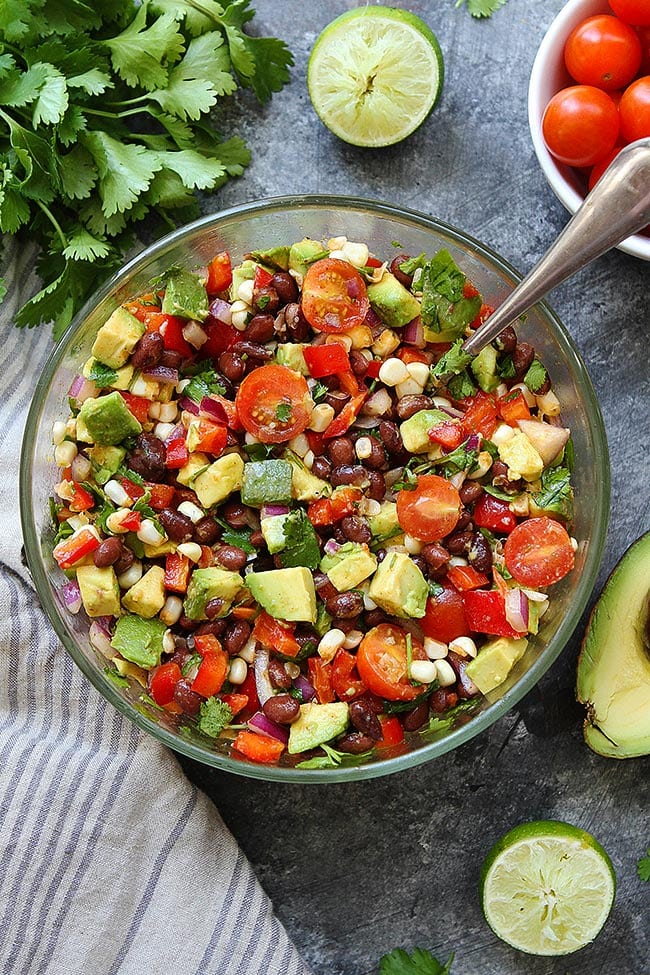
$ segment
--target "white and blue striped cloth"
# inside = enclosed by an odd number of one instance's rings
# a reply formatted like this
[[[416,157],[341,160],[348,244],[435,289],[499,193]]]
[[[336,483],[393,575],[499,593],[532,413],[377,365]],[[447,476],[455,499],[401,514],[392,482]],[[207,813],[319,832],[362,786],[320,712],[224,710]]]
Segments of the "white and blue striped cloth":
[[[48,328],[31,331],[14,329],[11,319],[19,301],[36,290],[32,254],[14,254],[10,267],[12,289],[0,311],[0,374],[4,379],[0,415],[0,859],[0,972],[4,975],[209,975],[308,975],[307,969],[272,910],[249,865],[209,800],[186,779],[174,755],[144,734],[112,708],[86,680],[62,648],[39,605],[26,568],[21,563],[21,537],[18,510],[18,467],[21,436],[32,388],[51,347]]]

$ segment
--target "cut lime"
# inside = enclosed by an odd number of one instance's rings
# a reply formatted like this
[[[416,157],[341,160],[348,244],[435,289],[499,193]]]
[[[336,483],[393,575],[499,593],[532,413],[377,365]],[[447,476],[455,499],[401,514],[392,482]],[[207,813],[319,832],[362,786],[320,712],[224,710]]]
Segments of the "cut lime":
[[[391,145],[410,135],[426,118],[437,102],[443,86],[443,58],[436,36],[421,19],[409,12],[382,6],[367,6],[346,12],[326,27],[316,41],[309,60],[307,76],[309,94],[314,108],[325,125],[338,137],[356,146],[375,147]]]
[[[524,952],[540,955],[565,955],[582,948],[595,938],[609,915],[615,895],[615,876],[612,864],[606,852],[590,834],[574,826],[558,821],[539,821],[520,825],[509,832],[490,850],[481,870],[480,889],[483,913],[494,933],[505,942]]]

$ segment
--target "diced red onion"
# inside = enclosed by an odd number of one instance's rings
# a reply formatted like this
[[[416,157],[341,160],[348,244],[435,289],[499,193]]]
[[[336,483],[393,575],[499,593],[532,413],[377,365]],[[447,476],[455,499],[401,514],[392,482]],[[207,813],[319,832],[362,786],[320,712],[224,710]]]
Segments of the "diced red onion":
[[[90,398],[96,397],[97,393],[97,388],[94,382],[80,375],[73,380],[69,390],[69,396],[81,403]]]
[[[197,350],[203,346],[209,337],[199,322],[194,320],[189,320],[182,329],[183,339]]]
[[[207,284],[209,274],[207,266],[200,266],[202,267],[195,268],[192,272],[200,281],[203,286],[206,286]]]
[[[163,441],[166,446],[174,440],[185,439],[185,435],[186,431],[182,423],[177,423],[173,428],[167,437]]]
[[[266,504],[261,507],[260,515],[262,519],[288,514],[290,509],[287,505],[277,504]]]
[[[513,629],[519,633],[526,633],[528,630],[529,610],[527,597],[522,590],[518,588],[508,590],[505,596],[505,615],[507,621]]]
[[[71,472],[72,480],[77,483],[80,483],[88,479],[92,466],[90,460],[82,453],[77,453],[71,464]]]
[[[308,703],[316,697],[316,692],[313,686],[305,676],[299,675],[293,682],[294,687],[302,693],[303,702]]]
[[[61,592],[66,609],[73,614],[79,613],[82,603],[81,594],[79,586],[76,580],[70,580],[62,587]]]
[[[466,446],[466,450],[479,450],[481,440],[479,434],[472,434],[468,439]]]
[[[273,688],[268,673],[269,657],[269,653],[268,649],[258,644],[256,650],[254,664],[254,672],[257,694],[261,707],[273,694]]]
[[[181,409],[191,413],[195,415],[198,415],[200,411],[200,408],[198,404],[188,397],[183,396],[179,400],[179,405]]]
[[[222,323],[230,326],[232,322],[232,307],[230,303],[220,298],[216,298],[210,303],[209,310],[210,314],[213,318]]]
[[[327,555],[333,555],[337,553],[341,546],[335,539],[330,539],[325,543],[324,550]]]
[[[523,588],[522,591],[525,595],[530,601],[542,603],[548,601],[548,597],[546,594],[533,590]]]
[[[287,728],[282,726],[268,718],[262,711],[255,713],[249,720],[248,725],[251,731],[264,734],[281,741],[286,744],[289,739],[289,732]]]
[[[78,374],[73,380],[68,391],[68,395],[75,398],[83,386],[86,381],[82,375]]]
[[[170,367],[160,365],[143,370],[142,375],[146,378],[169,383],[177,383],[179,380],[179,371]]]
[[[96,623],[104,630],[106,634],[110,637],[111,633],[111,627],[113,620],[113,616],[102,616],[94,618]]]
[[[353,425],[355,428],[366,429],[371,429],[377,427],[381,421],[380,416],[360,416],[355,421]]]
[[[424,328],[420,316],[418,316],[407,324],[404,328],[402,335],[404,343],[409,344],[422,349],[426,347],[426,340],[424,334]]]
[[[377,313],[371,308],[369,308],[364,320],[364,324],[371,328],[373,334],[373,338],[376,338],[386,327]]]
[[[91,624],[89,630],[89,638],[91,645],[103,655],[109,659],[115,655],[115,651],[112,647],[110,641],[110,637],[95,619]]]
[[[199,412],[204,414],[217,421],[227,424],[228,420],[228,416],[222,403],[205,395],[201,400],[199,407]]]
[[[437,409],[455,419],[461,418],[464,416],[463,412],[454,408],[450,406],[443,406],[436,404]]]

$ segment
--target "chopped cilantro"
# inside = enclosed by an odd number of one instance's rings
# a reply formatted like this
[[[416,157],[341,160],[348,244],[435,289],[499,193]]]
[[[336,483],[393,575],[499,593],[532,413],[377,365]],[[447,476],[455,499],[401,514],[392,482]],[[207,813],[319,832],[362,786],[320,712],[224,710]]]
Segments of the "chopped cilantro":
[[[484,484],[483,486],[486,493],[498,499],[510,502],[515,495],[509,494],[501,489],[490,484]]]
[[[456,5],[457,8],[461,6],[466,2],[469,13],[476,18],[487,18],[491,16],[493,12],[504,6],[507,0],[457,0]]]
[[[516,373],[512,357],[513,356],[509,354],[500,359],[497,365],[497,372],[500,378],[505,379],[510,379],[515,378]]]
[[[142,517],[150,520],[154,526],[159,535],[164,539],[165,533],[159,522],[157,514],[148,503],[151,497],[151,491],[145,491],[144,495],[134,503],[132,510],[140,513]]]
[[[457,339],[452,346],[431,369],[431,377],[434,385],[440,385],[453,375],[459,375],[473,361],[473,356],[462,349],[462,339]]]
[[[292,411],[292,407],[291,403],[281,402],[276,405],[275,413],[277,420],[281,423],[286,423],[291,419]]]
[[[317,769],[353,766],[365,763],[374,753],[374,748],[363,753],[356,755],[341,752],[323,742],[320,747],[325,753],[325,755],[312,758],[298,763],[296,767],[306,769]]]
[[[437,681],[427,685],[423,693],[412,699],[407,701],[388,701],[384,703],[383,713],[390,715],[414,710],[418,705],[427,699],[431,692],[438,688]]]
[[[436,598],[441,595],[444,591],[444,587],[440,583],[435,580],[429,580],[428,583],[429,592],[431,597]]]
[[[432,466],[442,466],[443,470],[446,474],[452,474],[462,471],[470,471],[476,464],[478,453],[478,449],[468,449],[469,437],[466,441],[453,451],[431,462]]]
[[[135,485],[143,487],[145,483],[144,479],[134,471],[122,464],[117,470],[114,477],[121,477],[130,481]]]
[[[282,568],[304,566],[312,570],[317,568],[321,557],[317,534],[303,509],[292,511],[282,526],[285,538],[285,546],[276,556]]]
[[[462,702],[444,713],[440,716],[435,716],[430,718],[428,727],[422,730],[421,734],[426,735],[435,735],[450,730],[453,726],[458,716],[475,709],[480,706],[480,700],[474,698]]]
[[[534,394],[540,390],[547,378],[547,372],[541,361],[535,358],[524,376],[524,383]]]
[[[74,532],[74,530],[67,520],[60,523],[54,537],[54,545],[58,544],[61,541],[71,536]]]
[[[119,687],[129,687],[129,679],[118,673],[112,668],[107,666],[104,670],[104,675],[114,684]]]
[[[49,499],[49,508],[50,516],[53,528],[58,531],[60,524],[58,517],[58,512],[62,510],[63,505],[59,503],[51,496]]]
[[[224,395],[226,390],[221,377],[211,366],[197,373],[192,377],[183,391],[183,395],[191,399],[195,402],[200,403],[204,396],[210,396],[211,394]]]
[[[314,403],[318,404],[324,400],[328,393],[328,387],[324,383],[317,381],[315,385],[311,391],[311,396],[314,402]]]
[[[219,518],[215,519],[220,524],[223,529],[221,540],[224,544],[232,545],[240,548],[249,555],[253,554],[257,551],[250,541],[252,533],[250,529],[235,529]]]
[[[102,507],[97,514],[95,525],[105,534],[110,534],[106,523],[109,516],[117,510],[117,507],[106,497]]]
[[[442,248],[424,267],[426,286],[431,292],[439,294],[452,303],[458,301],[462,298],[465,281],[465,275],[456,264],[448,250]]]
[[[416,489],[418,477],[415,472],[407,465],[403,471],[402,477],[394,483],[393,488],[395,491],[406,490],[408,491]],[[395,534],[399,534],[399,532],[395,532]]]
[[[427,262],[425,252],[421,252],[418,256],[410,258],[399,265],[400,270],[405,274],[410,276],[413,275],[416,269],[423,269]]]
[[[458,400],[475,395],[477,388],[466,368],[457,375],[452,376],[447,385],[448,390],[453,399]]]
[[[256,303],[258,310],[263,311],[267,307],[271,299],[269,294],[261,294],[256,299]]]
[[[225,727],[229,725],[233,717],[232,709],[223,701],[213,696],[201,703],[198,721],[198,727],[201,732],[211,738],[218,738]]]
[[[308,257],[304,258],[304,264],[312,264],[329,256],[330,250],[324,249]]]
[[[325,635],[331,628],[332,617],[327,611],[324,603],[318,601],[317,610],[317,619],[314,628],[321,637]]]
[[[107,387],[111,385],[117,380],[118,376],[116,371],[95,359],[90,370],[87,378],[92,381],[100,388]]]
[[[243,448],[251,461],[261,461],[266,460],[273,456],[274,444],[253,443],[251,444],[244,444]]]
[[[646,882],[650,882],[650,848],[647,849],[647,854],[639,859],[637,865],[637,874],[640,880]]]
[[[383,956],[380,961],[380,975],[450,975],[454,955],[453,952],[443,966],[429,951],[416,947],[410,955],[403,949],[397,948]]]
[[[554,468],[548,468],[543,471],[541,478],[541,491],[533,495],[533,502],[541,509],[554,512],[569,521],[573,517],[573,492],[570,482],[571,475],[568,469],[562,466]]]
[[[183,664],[181,668],[181,672],[184,677],[194,673],[198,668],[202,661],[202,656],[198,653],[192,653]]]

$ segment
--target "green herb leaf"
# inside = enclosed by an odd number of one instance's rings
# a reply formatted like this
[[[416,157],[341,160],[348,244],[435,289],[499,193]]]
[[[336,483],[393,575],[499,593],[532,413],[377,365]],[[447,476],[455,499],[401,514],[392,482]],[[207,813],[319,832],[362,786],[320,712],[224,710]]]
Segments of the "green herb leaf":
[[[444,587],[440,583],[435,580],[428,580],[428,586],[430,595],[432,598],[436,598],[440,596],[444,591]]]
[[[547,378],[547,371],[539,359],[534,359],[531,365],[524,376],[524,383],[534,394],[540,390]]]
[[[483,484],[485,492],[494,497],[509,502],[520,495],[514,494],[509,494],[501,489],[490,484]]]
[[[500,378],[505,379],[510,379],[515,378],[516,373],[512,357],[513,356],[509,354],[499,359],[497,365],[497,372]]]
[[[94,360],[93,364],[89,371],[87,378],[95,383],[100,388],[108,387],[117,380],[117,372],[113,369],[105,365],[98,360]]]
[[[200,404],[203,397],[210,396],[211,394],[224,395],[226,391],[225,387],[222,382],[222,378],[212,367],[208,367],[193,376],[183,391],[183,395]]]
[[[292,413],[292,406],[290,403],[280,402],[276,407],[275,411],[277,420],[282,423],[286,423],[290,420]]]
[[[137,473],[124,465],[120,465],[115,473],[115,477],[121,477],[126,479],[138,486],[143,487],[145,483],[144,479]]]
[[[647,854],[639,859],[637,865],[637,874],[640,880],[646,882],[650,882],[650,848],[647,849]]]
[[[471,471],[476,466],[478,454],[478,449],[469,449],[468,446],[470,440],[469,437],[466,441],[453,451],[437,459],[430,462],[432,466],[442,466],[444,473],[452,475],[460,471]]]
[[[283,568],[302,566],[315,570],[318,566],[321,558],[320,549],[316,533],[304,510],[299,509],[292,512],[282,525],[286,543],[285,546],[276,556]]]
[[[317,769],[355,766],[363,764],[369,760],[374,754],[374,748],[366,752],[356,755],[341,752],[323,742],[320,747],[326,754],[322,756],[316,756],[312,758],[301,762],[296,765],[297,768],[310,769]]]
[[[457,0],[456,5],[457,8],[461,6],[466,2],[469,13],[476,18],[486,18],[491,16],[495,11],[504,6],[507,0]]]
[[[429,951],[416,947],[410,955],[405,950],[398,948],[383,956],[380,961],[380,975],[450,975],[454,955],[453,952],[443,966]]]
[[[181,672],[184,677],[186,677],[196,671],[200,665],[202,660],[201,654],[193,653],[183,664],[181,668]]]
[[[445,382],[452,376],[461,374],[472,361],[474,357],[462,349],[462,341],[459,339],[452,344],[452,346],[431,369],[431,377],[434,385],[441,385]]]
[[[425,252],[421,252],[418,256],[410,258],[399,265],[401,271],[405,274],[410,276],[414,274],[415,270],[424,268],[427,262]]]
[[[476,393],[477,389],[467,369],[465,369],[457,375],[452,376],[447,385],[448,390],[453,399],[460,400],[472,396]]]
[[[320,381],[317,381],[311,391],[311,396],[315,404],[322,402],[326,397],[328,393],[328,387]]]
[[[172,14],[166,14],[159,17],[147,27],[147,4],[139,8],[134,19],[123,32],[104,41],[110,52],[113,68],[130,87],[140,86],[149,91],[165,86],[168,80],[168,69],[166,64],[173,63],[179,58],[184,49],[184,40],[175,18]]]
[[[198,727],[201,732],[211,738],[218,738],[222,731],[231,723],[233,716],[232,709],[223,701],[213,696],[202,702],[199,710]]]
[[[257,550],[252,544],[250,540],[252,533],[250,529],[235,529],[228,525],[228,523],[216,517],[216,521],[222,526],[223,530],[221,540],[224,544],[236,546],[240,548],[248,554],[255,554]]]
[[[533,501],[540,508],[547,511],[552,511],[558,514],[563,518],[570,521],[573,515],[573,492],[570,481],[571,475],[569,469],[561,467],[547,468],[542,472],[541,481],[541,491],[533,495]]]
[[[272,457],[274,445],[270,445],[261,443],[255,443],[251,444],[244,444],[243,448],[251,461],[261,461],[266,460]]]
[[[437,735],[450,730],[454,725],[458,716],[470,713],[479,708],[481,702],[476,699],[471,699],[458,704],[440,716],[431,717],[427,728],[423,729],[420,733],[424,736],[431,735]]]
[[[104,670],[105,675],[112,683],[121,688],[129,687],[129,681],[127,677],[120,675],[117,671],[112,668],[107,666]]]

